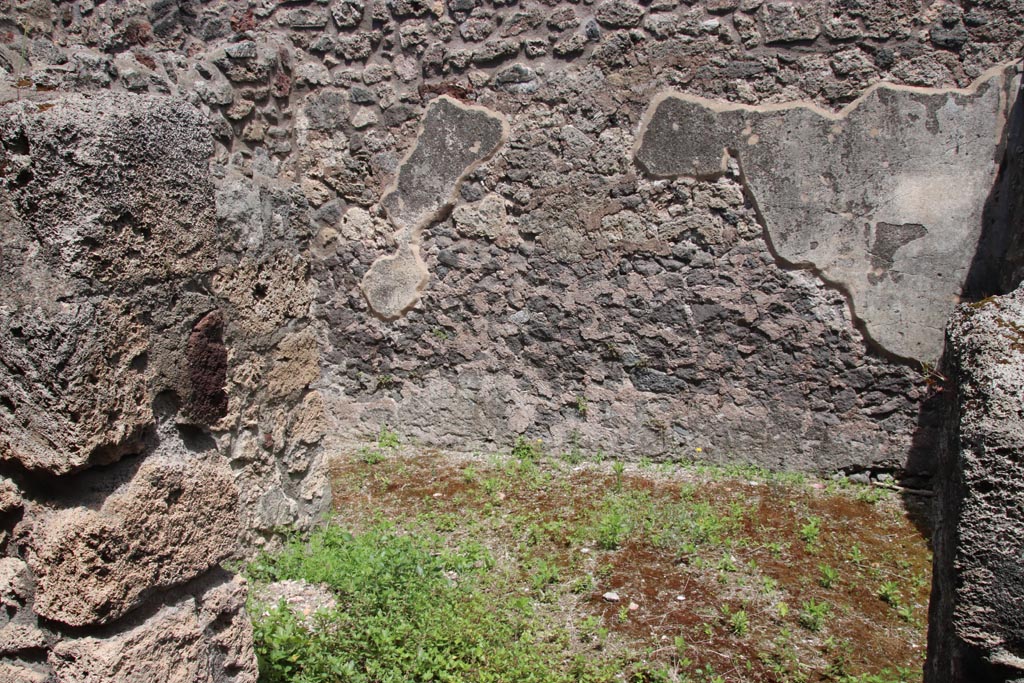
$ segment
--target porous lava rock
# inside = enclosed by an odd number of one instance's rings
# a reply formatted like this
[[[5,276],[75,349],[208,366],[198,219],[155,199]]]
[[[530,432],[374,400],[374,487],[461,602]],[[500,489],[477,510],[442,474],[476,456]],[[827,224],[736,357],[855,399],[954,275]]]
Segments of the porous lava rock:
[[[231,555],[238,532],[238,493],[226,464],[153,456],[144,460],[132,478],[104,500],[99,510],[77,505],[37,516],[21,542],[37,581],[34,609],[41,616],[72,626],[110,623],[129,612],[155,592],[184,583],[202,574]]]
[[[1024,288],[1013,293],[958,307],[947,328],[948,367],[956,382],[956,393],[948,421],[938,488],[938,525],[934,540],[934,564],[927,671],[928,682],[1024,681],[1024,574],[1020,561],[1024,551]]]

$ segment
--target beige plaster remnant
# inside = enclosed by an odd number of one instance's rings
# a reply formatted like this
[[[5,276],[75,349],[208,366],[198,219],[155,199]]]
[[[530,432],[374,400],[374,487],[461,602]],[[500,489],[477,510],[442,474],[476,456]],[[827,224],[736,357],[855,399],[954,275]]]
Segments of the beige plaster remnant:
[[[1004,65],[988,70],[967,89],[937,89],[878,83],[837,113],[806,102],[753,106],[732,104],[674,92],[658,94],[643,117],[634,156],[640,168],[653,177],[715,178],[725,173],[730,155],[738,159],[742,177],[764,224],[769,248],[785,266],[812,269],[828,284],[843,292],[866,335],[885,351],[900,358],[934,362],[942,353],[944,323],[962,292],[981,237],[985,206],[997,176],[999,152],[1010,98],[1016,79],[1013,65]]]
[[[364,275],[361,288],[373,313],[386,320],[393,320],[403,315],[416,304],[429,279],[429,272],[421,257],[419,247],[423,229],[442,218],[456,200],[459,187],[466,176],[492,156],[508,137],[508,123],[502,115],[480,106],[466,104],[442,95],[429,105],[414,148],[401,163],[396,177],[384,194],[381,205],[396,230],[397,249],[394,254],[379,258]]]

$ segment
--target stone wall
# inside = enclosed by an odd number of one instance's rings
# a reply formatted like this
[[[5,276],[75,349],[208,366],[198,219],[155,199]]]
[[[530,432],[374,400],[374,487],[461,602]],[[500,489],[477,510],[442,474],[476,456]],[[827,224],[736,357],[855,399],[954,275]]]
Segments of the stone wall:
[[[543,438],[556,447],[687,456],[821,470],[905,467],[930,472],[932,379],[918,362],[933,366],[941,347],[941,321],[952,307],[978,239],[979,195],[991,187],[1011,73],[985,71],[1020,54],[1022,26],[1014,3],[678,2],[497,2],[267,2],[15,3],[3,30],[0,57],[9,71],[7,97],[44,101],[60,92],[106,90],[173,94],[188,99],[208,117],[215,141],[212,161],[218,226],[233,257],[213,275],[212,293],[230,301],[245,318],[225,319],[228,341],[311,323],[307,341],[320,357],[319,389],[330,434],[341,442],[368,437],[386,422],[410,439],[461,449],[505,447],[519,434]],[[864,189],[878,159],[955,140],[979,121],[989,129],[951,163],[973,167],[969,205],[957,210],[975,232],[953,237],[908,211],[873,211],[867,234],[828,217],[865,212],[861,197],[837,192],[801,212],[772,213],[767,197],[779,194],[750,185],[755,163],[728,141],[725,164],[713,174],[654,173],[635,157],[642,119],[657,94],[669,91],[757,109],[795,102],[835,113],[881,82],[927,88],[962,110],[897,128],[883,128],[884,145],[828,182]],[[507,128],[499,150],[451,182],[452,196],[420,225],[403,225],[382,201],[404,158],[412,152],[431,101],[484,107]],[[269,438],[284,487],[301,479],[312,456],[285,438],[288,409],[261,405],[237,414],[221,445],[240,460],[259,458]],[[792,161],[828,167],[831,150],[871,148],[871,126],[850,125],[847,140],[777,140],[759,147],[768,169],[781,146],[807,150]],[[303,517],[303,494],[293,489],[283,498],[269,491],[257,500],[263,529]],[[375,280],[416,290],[396,311],[374,311],[366,300]],[[243,392],[257,369],[236,359],[228,363],[229,386]],[[903,173],[907,192],[942,171],[937,159]],[[791,222],[839,236],[827,244],[812,237],[787,247]],[[925,94],[877,107],[928,107]],[[929,265],[930,251],[954,250],[950,259]],[[862,256],[844,264],[842,253],[852,248]]]
[[[0,163],[5,177],[0,196],[0,457],[0,679],[14,681],[174,680],[254,681],[255,660],[244,582],[223,571],[218,563],[238,555],[240,539],[258,536],[258,518],[243,507],[257,491],[280,488],[246,464],[228,458],[210,434],[224,434],[248,397],[226,391],[228,361],[259,357],[255,339],[228,350],[224,343],[225,319],[240,318],[232,306],[209,291],[209,284],[224,256],[208,164],[212,143],[205,115],[182,99],[106,92],[92,96],[62,93],[44,103],[23,100],[0,107]],[[242,494],[247,481],[260,477],[259,485]]]
[[[1022,2],[630,0],[327,0],[95,1],[0,0],[0,545],[0,679],[93,681],[99,670],[119,680],[252,680],[252,649],[242,606],[245,586],[218,567],[225,558],[268,541],[281,526],[311,524],[330,504],[325,461],[330,454],[389,425],[409,440],[463,450],[507,447],[521,434],[567,448],[822,471],[903,468],[925,477],[934,469],[942,321],[964,291],[978,296],[1014,288],[1021,271],[989,266],[1021,251],[1019,235],[1006,227],[1020,196],[1013,68],[1024,44]],[[667,102],[690,107],[683,119],[659,113]],[[163,669],[174,650],[190,653],[177,669]]]

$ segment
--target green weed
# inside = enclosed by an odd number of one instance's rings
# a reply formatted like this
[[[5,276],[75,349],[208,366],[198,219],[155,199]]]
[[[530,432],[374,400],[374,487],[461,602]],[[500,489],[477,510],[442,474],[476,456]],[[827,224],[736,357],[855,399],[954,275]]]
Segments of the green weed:
[[[800,624],[810,631],[815,632],[820,631],[823,627],[831,611],[829,604],[825,602],[818,602],[812,598],[802,604],[802,609],[798,616],[798,620]]]

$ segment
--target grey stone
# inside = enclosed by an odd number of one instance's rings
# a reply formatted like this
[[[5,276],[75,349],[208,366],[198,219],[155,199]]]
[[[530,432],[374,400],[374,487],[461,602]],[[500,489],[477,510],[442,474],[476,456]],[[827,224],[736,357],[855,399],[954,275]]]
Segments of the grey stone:
[[[571,34],[557,41],[551,50],[556,57],[565,58],[569,58],[581,54],[584,50],[587,43],[587,38],[581,34]]]
[[[369,58],[373,51],[375,44],[374,36],[369,32],[361,32],[351,36],[339,37],[336,43],[335,49],[335,53],[347,61],[363,61]]]
[[[545,56],[548,51],[548,45],[547,41],[540,39],[527,39],[523,43],[524,54],[529,58],[535,59]]]
[[[346,99],[352,99],[352,90],[347,98],[343,90],[322,89],[307,96],[305,103],[305,113],[308,119],[310,128],[314,130],[331,131],[340,129],[348,119],[348,106]]]
[[[0,192],[0,283],[8,292],[2,303],[0,350],[6,360],[0,371],[0,460],[16,461],[26,468],[65,475],[93,464],[109,463],[138,450],[153,421],[147,366],[154,331],[142,322],[131,300],[153,282],[177,283],[197,273],[211,271],[216,263],[213,195],[206,164],[212,145],[203,114],[178,99],[106,94],[87,98],[72,95],[54,102],[50,109],[37,113],[34,105],[9,105],[0,117],[0,134],[6,146],[23,139],[27,153],[16,158],[22,183]],[[67,140],[74,140],[74,153],[67,153]]]
[[[385,319],[396,319],[414,305],[427,281],[428,274],[419,252],[420,233],[456,200],[462,179],[478,165],[492,155],[504,141],[507,134],[507,125],[503,118],[483,108],[461,104],[444,95],[432,102],[426,113],[416,145],[401,165],[393,185],[383,196],[381,203],[392,223],[406,235],[396,254],[378,259],[363,277],[362,290],[374,312]]]
[[[429,278],[429,274],[423,262],[417,245],[412,244],[401,247],[396,254],[378,259],[365,274],[360,285],[369,305],[376,314],[386,320],[394,320],[406,313],[419,299],[421,293]]]
[[[489,17],[473,17],[459,25],[459,32],[463,39],[469,42],[480,42],[484,40],[494,32],[496,25],[493,19]]]
[[[564,7],[555,10],[547,17],[546,25],[550,28],[557,31],[563,31],[567,29],[574,28],[579,25],[579,21],[572,7]]]
[[[643,8],[628,0],[607,0],[595,10],[595,18],[601,25],[611,28],[631,28],[639,26],[644,13]]]
[[[793,2],[768,2],[763,6],[761,15],[764,26],[764,37],[766,43],[781,43],[814,40],[820,32],[817,15],[818,9],[815,4],[810,3],[806,4]]]
[[[322,29],[328,24],[328,15],[326,10],[319,8],[305,7],[282,10],[276,14],[276,20],[280,25],[289,27],[293,29]]]
[[[955,385],[941,456],[937,502],[938,522],[934,537],[934,565],[926,682],[1015,681],[1024,676],[1024,572],[1019,561],[1024,551],[1024,372],[1024,289],[958,307],[947,328],[948,371]]]
[[[503,37],[517,36],[525,34],[540,26],[543,21],[543,16],[540,11],[533,9],[516,12],[512,14],[502,23],[500,35]]]
[[[539,88],[539,84],[536,73],[534,70],[521,63],[517,63],[503,70],[496,75],[495,82],[499,88],[507,91],[522,94],[527,94],[535,91]]]
[[[368,88],[356,85],[351,88],[349,92],[349,98],[352,103],[361,105],[372,104],[376,104],[377,100],[376,94]]]
[[[479,65],[489,65],[497,63],[513,57],[518,54],[520,47],[520,43],[516,40],[501,39],[487,41],[483,45],[472,52],[472,63]]]
[[[849,294],[854,309],[873,339],[893,354],[932,362],[942,353],[942,324],[963,288],[978,243],[984,205],[996,176],[995,153],[1002,132],[1010,74],[999,68],[981,78],[968,90],[914,91],[886,85],[876,87],[835,116],[809,106],[739,107],[673,94],[658,98],[646,117],[636,161],[654,176],[714,177],[725,173],[726,149],[735,150],[744,170],[744,177],[764,217],[774,249],[787,264],[809,265]],[[828,150],[845,149],[840,159]]]
[[[504,141],[507,133],[504,120],[492,112],[481,107],[466,105],[443,95],[433,101],[427,109],[415,147],[401,165],[394,183],[381,199],[381,204],[397,227],[419,230],[435,220],[441,211],[453,202],[461,179],[483,161],[491,156]]]
[[[330,7],[331,15],[338,29],[349,29],[358,26],[362,19],[364,11],[364,3],[360,0],[342,0],[337,2],[333,2]]]
[[[929,37],[932,43],[938,47],[958,51],[966,44],[969,39],[969,35],[966,28],[962,24],[958,24],[952,27],[946,27],[941,25],[933,26],[929,33]]]
[[[225,47],[225,52],[227,56],[235,59],[252,58],[257,56],[257,47],[254,41],[248,40],[229,45]]]

